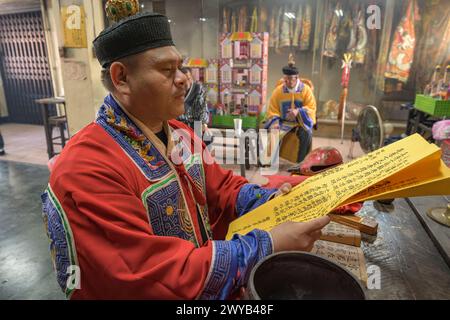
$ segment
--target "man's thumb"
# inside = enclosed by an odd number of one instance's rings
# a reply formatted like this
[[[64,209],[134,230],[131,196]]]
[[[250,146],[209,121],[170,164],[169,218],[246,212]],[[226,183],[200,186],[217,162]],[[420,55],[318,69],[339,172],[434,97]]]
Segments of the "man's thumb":
[[[326,226],[330,221],[330,217],[328,216],[322,216],[324,217],[317,218],[303,223],[303,227],[304,227],[306,232],[311,232],[317,230],[319,230]]]

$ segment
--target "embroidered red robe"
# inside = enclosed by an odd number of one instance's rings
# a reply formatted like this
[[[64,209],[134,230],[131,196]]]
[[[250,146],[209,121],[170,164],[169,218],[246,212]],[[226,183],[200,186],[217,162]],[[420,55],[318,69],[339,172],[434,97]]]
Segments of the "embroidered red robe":
[[[212,160],[203,143],[200,152],[196,152],[193,141],[197,138],[190,128],[177,121],[170,121],[164,125],[169,141],[166,151],[153,133],[144,134],[140,127],[121,108],[110,94],[100,109],[96,121],[78,132],[67,144],[53,168],[48,187],[43,196],[43,215],[50,242],[50,248],[59,285],[70,299],[225,299],[233,296],[246,282],[252,267],[261,259],[273,251],[269,232],[255,230],[244,236],[236,236],[230,241],[223,241],[230,221],[260,205],[272,197],[276,189],[266,189],[250,184],[243,178],[223,169]],[[176,162],[172,155],[179,155]]]

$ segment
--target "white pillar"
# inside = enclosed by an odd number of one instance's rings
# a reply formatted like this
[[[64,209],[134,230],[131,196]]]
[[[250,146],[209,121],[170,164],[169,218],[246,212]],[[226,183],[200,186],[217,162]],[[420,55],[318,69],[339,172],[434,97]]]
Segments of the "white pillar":
[[[51,34],[49,47],[54,48],[53,53],[58,47],[59,59],[54,55],[51,64],[55,69],[55,74],[54,79],[58,79],[59,74],[62,78],[62,87],[58,87],[58,80],[56,80],[56,93],[59,94],[63,93],[65,97],[69,131],[72,135],[91,122],[95,119],[95,114],[102,102],[107,92],[103,87],[100,80],[101,67],[94,55],[92,42],[104,27],[103,10],[101,1],[93,0],[46,0],[46,10],[45,14]],[[83,9],[85,14],[85,20],[87,48],[64,48],[64,32],[61,11],[61,6],[76,5]]]

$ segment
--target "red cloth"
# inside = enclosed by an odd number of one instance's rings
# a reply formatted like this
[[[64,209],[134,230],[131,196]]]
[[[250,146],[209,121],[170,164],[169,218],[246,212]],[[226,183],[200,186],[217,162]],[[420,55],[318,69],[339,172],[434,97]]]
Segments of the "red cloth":
[[[139,168],[105,130],[97,124],[93,123],[76,134],[66,146],[54,166],[49,183],[69,222],[77,258],[81,271],[81,289],[73,292],[72,299],[194,299],[201,293],[211,267],[212,255],[212,240],[197,248],[193,243],[180,238],[155,236],[149,221],[149,214],[141,198],[144,191],[159,181],[151,181],[144,176]],[[240,189],[247,181],[243,178],[233,176],[232,172],[223,170],[218,164],[203,164],[207,184],[206,190],[210,224],[215,239],[224,239],[229,223],[236,218],[235,208],[236,198]],[[196,206],[187,179],[180,179],[187,205],[186,218],[192,221],[196,235],[201,235],[196,210]],[[169,122],[172,128],[184,127],[180,122]]]
[[[293,187],[299,184],[308,178],[308,176],[290,175],[291,176],[275,175],[273,175],[269,176],[263,176],[269,180],[270,181],[266,184],[261,186],[263,187],[268,188],[276,188],[276,189],[280,188],[282,184],[287,183],[291,184]]]
[[[363,206],[364,202],[356,202],[358,203],[354,203],[342,206],[337,208],[330,213],[344,215],[353,214],[357,213]]]
[[[263,185],[263,187],[270,188],[280,188],[282,184],[286,183],[290,183],[293,187],[301,183],[306,180],[310,176],[291,175],[293,176],[274,175],[269,176],[264,176],[270,180],[267,184]],[[354,214],[360,210],[363,206],[363,202],[359,202],[350,204],[339,207],[332,211],[331,213],[336,214]]]

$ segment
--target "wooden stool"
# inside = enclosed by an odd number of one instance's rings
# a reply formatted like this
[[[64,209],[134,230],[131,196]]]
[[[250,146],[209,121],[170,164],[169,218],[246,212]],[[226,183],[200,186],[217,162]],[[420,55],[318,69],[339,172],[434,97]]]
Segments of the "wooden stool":
[[[64,114],[67,114],[65,107],[65,99],[62,97],[49,97],[51,98],[38,99],[34,101],[40,106],[42,115],[47,147],[48,158],[50,159],[58,153],[54,153],[54,145],[59,145],[63,148],[68,138],[65,137],[64,130],[67,129],[69,138],[70,136],[67,125],[67,118],[65,115],[59,116],[50,116],[49,106],[54,105],[62,104],[64,107]],[[58,127],[60,132],[60,136],[53,137],[53,128]],[[58,140],[59,138],[60,142],[54,142]]]
[[[56,145],[60,145],[62,149],[63,148],[64,148],[67,139],[65,135],[65,129],[67,124],[67,120],[66,116],[52,116],[48,118],[48,123],[47,121],[49,136],[49,141],[48,141],[51,146],[52,155],[50,156],[52,157],[56,154],[58,154],[54,152],[54,146]],[[53,137],[53,130],[56,126],[59,130],[60,135],[55,137]]]

